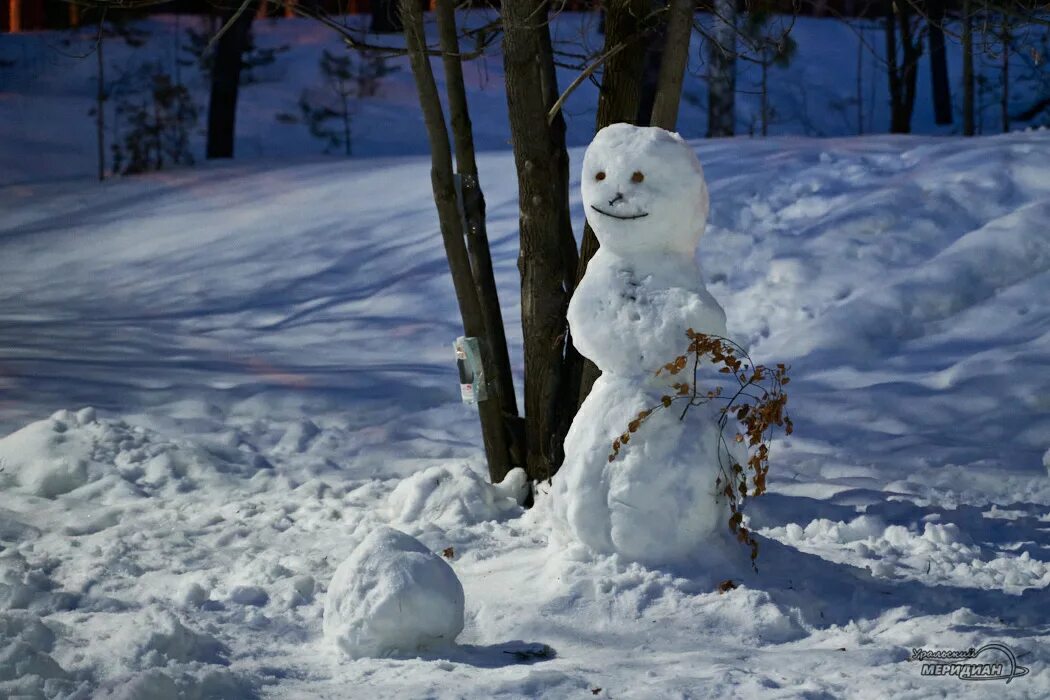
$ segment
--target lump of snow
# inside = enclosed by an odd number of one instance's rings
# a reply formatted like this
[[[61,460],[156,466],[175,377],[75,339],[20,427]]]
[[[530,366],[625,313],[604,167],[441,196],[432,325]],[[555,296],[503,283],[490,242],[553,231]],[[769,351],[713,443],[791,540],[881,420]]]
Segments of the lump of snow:
[[[60,410],[47,419],[35,422],[0,439],[0,488],[13,488],[41,497],[54,498],[111,475],[149,490],[155,490],[170,484],[177,490],[192,489],[198,480],[222,472],[251,470],[254,465],[253,456],[238,450],[218,451],[183,441],[168,440],[150,430],[121,421],[98,418],[93,408],[86,408],[76,412]]]
[[[325,638],[352,658],[386,655],[396,651],[412,653],[421,649],[453,643],[464,626],[464,592],[461,584],[451,567],[416,539],[400,531],[384,526],[369,533],[337,569],[329,586],[324,608],[323,629]]]
[[[164,666],[173,661],[181,663],[194,662],[225,665],[227,650],[224,645],[211,635],[196,632],[188,628],[172,613],[166,611],[148,615],[144,622],[143,628],[131,630],[132,641],[130,645],[133,650],[136,664],[141,668]]]
[[[237,585],[231,589],[229,596],[231,601],[238,604],[258,607],[265,606],[269,600],[269,595],[264,589],[258,586],[248,585]]]
[[[512,470],[500,484],[494,486],[468,466],[460,463],[446,466],[435,466],[414,474],[401,481],[388,497],[387,504],[390,520],[406,528],[419,529],[427,525],[435,525],[445,529],[505,518],[521,512],[520,504],[524,501],[528,486],[524,471],[520,468]]]

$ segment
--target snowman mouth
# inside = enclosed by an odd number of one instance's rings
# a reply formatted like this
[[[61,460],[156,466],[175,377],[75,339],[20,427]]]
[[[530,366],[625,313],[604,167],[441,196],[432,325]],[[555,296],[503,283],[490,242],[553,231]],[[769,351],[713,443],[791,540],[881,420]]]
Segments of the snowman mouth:
[[[648,216],[647,212],[631,215],[619,215],[608,212],[601,209],[591,204],[591,208],[597,212],[609,217],[621,220],[632,220],[642,218]]]

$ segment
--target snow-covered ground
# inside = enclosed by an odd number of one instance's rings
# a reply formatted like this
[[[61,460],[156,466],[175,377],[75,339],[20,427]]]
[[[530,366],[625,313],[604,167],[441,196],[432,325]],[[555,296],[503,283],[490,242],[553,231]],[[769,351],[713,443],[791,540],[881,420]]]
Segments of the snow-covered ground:
[[[762,541],[756,574],[741,548],[712,553],[705,564],[666,570],[548,549],[549,501],[525,513],[465,470],[483,474],[477,416],[460,402],[450,342],[461,330],[437,228],[426,157],[265,158],[99,183],[65,176],[91,171],[90,158],[19,175],[27,150],[4,147],[0,210],[0,446],[0,697],[151,698],[414,698],[418,697],[809,698],[1046,697],[1050,694],[1050,275],[1050,134],[1039,132],[969,140],[945,138],[739,139],[696,143],[711,189],[711,223],[699,251],[710,289],[727,311],[730,333],[749,344],[756,360],[791,363],[790,404],[796,435],[774,442],[769,492],[748,507]],[[337,568],[370,530],[384,523],[405,531],[448,559],[465,589],[465,625],[457,647],[417,656],[348,660],[322,637],[324,598]],[[479,158],[496,267],[514,356],[520,358],[516,264],[518,214],[512,155],[493,141]],[[1012,647],[1029,673],[1008,683],[923,677],[911,649],[967,649],[997,640]],[[573,149],[573,174],[578,178],[583,149]],[[739,587],[718,593],[725,578]]]
[[[757,359],[791,362],[795,437],[776,442],[770,490],[749,511],[764,535],[757,576],[742,563],[683,571],[649,570],[607,558],[568,561],[547,549],[544,503],[529,513],[457,502],[468,486],[442,491],[420,478],[387,503],[400,479],[428,467],[481,469],[476,417],[459,403],[450,346],[458,318],[435,223],[425,159],[370,160],[355,169],[336,163],[225,165],[96,185],[85,181],[0,188],[0,206],[7,214],[0,237],[0,422],[9,436],[0,440],[3,632],[0,689],[57,695],[85,687],[85,696],[158,697],[173,683],[190,693],[287,697],[575,697],[600,686],[608,697],[872,697],[985,696],[987,684],[921,677],[909,648],[965,648],[1000,639],[1014,647],[1032,673],[994,690],[1009,696],[1046,696],[1050,612],[1050,482],[1042,457],[1050,445],[1050,234],[1050,138],[1040,133],[967,141],[921,138],[731,140],[697,145],[711,185],[712,222],[700,254],[712,291],[728,311],[731,332],[750,342]],[[437,552],[449,547],[466,592],[466,627],[458,651],[416,659],[342,660],[320,637],[324,590],[360,529],[387,522],[412,533]],[[481,157],[497,271],[512,329],[515,321],[516,208],[511,155]],[[512,652],[540,648],[547,644],[555,657],[526,663]],[[726,577],[743,584],[724,595],[714,589]]]

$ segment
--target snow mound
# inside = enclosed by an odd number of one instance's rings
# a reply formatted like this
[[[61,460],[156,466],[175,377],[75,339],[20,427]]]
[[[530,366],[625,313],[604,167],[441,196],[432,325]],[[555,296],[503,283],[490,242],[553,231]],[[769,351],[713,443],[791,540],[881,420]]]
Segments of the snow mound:
[[[55,640],[55,634],[42,623],[39,617],[31,613],[19,611],[7,611],[0,614],[0,697],[41,697],[46,687],[56,690],[66,687],[71,676],[50,656]]]
[[[1018,595],[1028,588],[1044,588],[1050,585],[1050,563],[1034,558],[1027,550],[1018,554],[1002,551],[991,551],[972,541],[953,523],[925,522],[921,534],[901,525],[887,525],[873,516],[861,516],[849,522],[816,519],[804,527],[794,523],[761,531],[767,536],[830,560],[869,569],[873,575],[883,578],[919,580],[925,583],[1001,591]]]
[[[369,533],[337,569],[329,586],[324,606],[323,629],[325,638],[352,658],[386,655],[395,652],[414,652],[421,649],[453,643],[464,626],[464,594],[462,585],[450,566],[413,537],[389,527],[382,526]]]
[[[209,449],[184,441],[173,442],[146,428],[118,421],[99,418],[91,407],[76,412],[60,410],[47,419],[32,423],[0,440],[0,487],[13,488],[35,496],[54,498],[110,476],[128,482],[148,492],[172,487],[176,491],[191,490],[217,472],[244,472],[258,463],[247,454],[236,449]]]
[[[431,525],[447,529],[507,518],[521,513],[528,485],[525,473],[520,467],[512,470],[499,485],[493,485],[465,464],[432,467],[416,473],[402,480],[387,498],[387,505],[390,521],[415,531]]]
[[[132,663],[134,667],[141,668],[163,667],[173,663],[201,662],[207,664],[226,665],[227,649],[213,636],[192,630],[185,626],[180,619],[170,612],[164,611],[148,615],[141,623],[128,630],[128,646],[132,652]]]

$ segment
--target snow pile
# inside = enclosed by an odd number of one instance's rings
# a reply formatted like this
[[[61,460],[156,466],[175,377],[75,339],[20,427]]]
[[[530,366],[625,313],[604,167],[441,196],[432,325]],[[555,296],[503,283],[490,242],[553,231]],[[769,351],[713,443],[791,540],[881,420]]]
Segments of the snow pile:
[[[387,506],[391,521],[402,527],[421,530],[429,526],[436,526],[447,529],[507,518],[521,513],[527,487],[525,471],[519,468],[511,471],[499,485],[493,485],[466,464],[451,464],[431,467],[403,479],[387,498]]]
[[[721,446],[716,412],[706,407],[691,410],[685,420],[679,420],[680,410],[656,411],[613,461],[609,460],[612,444],[641,410],[655,408],[681,378],[655,372],[687,349],[687,329],[726,337],[725,313],[706,289],[694,255],[706,222],[709,201],[702,169],[693,151],[680,138],[661,129],[616,124],[599,132],[584,156],[582,191],[587,217],[601,245],[569,305],[568,318],[575,346],[603,372],[576,416],[565,440],[565,461],[554,482],[554,514],[568,538],[557,538],[556,547],[573,537],[597,552],[618,553],[633,561],[658,564],[679,561],[700,554],[700,545],[714,534],[727,516],[726,508],[715,501]]]
[[[456,575],[448,564],[411,536],[389,527],[380,527],[368,534],[337,569],[329,586],[324,607],[323,629],[325,638],[352,658],[387,655],[396,652],[410,653],[423,649],[452,644],[464,626],[464,591]]]
[[[93,408],[85,408],[75,412],[60,409],[47,419],[35,422],[0,439],[0,486],[47,498],[53,498],[108,477],[129,482],[149,492],[170,487],[177,491],[193,490],[202,480],[211,478],[216,472],[246,472],[259,462],[234,448],[226,449],[217,446],[210,450],[188,442],[172,442],[145,428],[118,421],[99,418]]]
[[[949,523],[925,522],[921,533],[900,525],[887,525],[877,517],[862,515],[849,522],[815,519],[804,527],[794,524],[762,530],[763,534],[824,558],[869,569],[873,575],[883,578],[899,578],[968,588],[999,589],[1016,595],[1029,588],[1045,588],[1050,585],[1050,563],[1033,558],[1026,550],[1017,555],[1006,552],[990,552],[980,545],[969,540],[957,525]]]
[[[56,682],[61,682],[63,687],[71,677],[51,656],[55,640],[55,634],[40,621],[39,617],[27,612],[10,610],[0,613],[0,697],[36,696],[46,684],[56,689]]]

